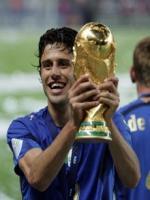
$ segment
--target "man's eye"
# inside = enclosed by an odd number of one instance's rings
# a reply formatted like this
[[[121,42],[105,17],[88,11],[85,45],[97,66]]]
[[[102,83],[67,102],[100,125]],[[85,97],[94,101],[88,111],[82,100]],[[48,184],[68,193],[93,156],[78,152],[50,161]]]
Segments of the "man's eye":
[[[43,62],[43,68],[49,69],[52,65],[51,62],[47,61],[45,62]]]
[[[66,68],[70,66],[71,65],[69,61],[60,61],[59,64],[61,67]]]

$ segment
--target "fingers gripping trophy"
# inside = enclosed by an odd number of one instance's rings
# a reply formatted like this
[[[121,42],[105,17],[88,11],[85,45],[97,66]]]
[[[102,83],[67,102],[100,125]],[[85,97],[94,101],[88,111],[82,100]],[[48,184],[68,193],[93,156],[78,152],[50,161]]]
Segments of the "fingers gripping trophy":
[[[78,79],[81,75],[88,73],[91,79],[95,84],[99,84],[103,82],[107,78],[113,76],[115,73],[115,44],[113,36],[109,28],[103,24],[91,22],[86,24],[81,28],[76,37],[74,45],[74,57],[73,61],[75,73],[75,77]],[[76,135],[76,140],[80,140],[85,141],[89,140],[104,141],[111,140],[111,135],[109,130],[104,119],[104,113],[106,109],[106,105],[100,104],[99,105],[87,111],[86,116],[84,120],[81,124],[79,130]]]

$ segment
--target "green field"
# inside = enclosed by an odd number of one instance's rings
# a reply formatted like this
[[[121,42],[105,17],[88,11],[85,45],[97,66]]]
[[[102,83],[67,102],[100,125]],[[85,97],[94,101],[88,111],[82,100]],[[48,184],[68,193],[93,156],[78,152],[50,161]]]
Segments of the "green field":
[[[37,65],[38,61],[37,56],[36,58],[38,47],[38,40],[40,36],[40,32],[39,34],[24,33],[24,34],[19,33],[13,34],[9,33],[0,33],[0,72],[3,73],[12,73],[20,71],[22,72],[29,73],[29,72],[34,73],[36,69],[31,65]],[[127,71],[131,64],[132,52],[134,47],[138,40],[146,36],[150,35],[150,28],[142,28],[140,29],[132,27],[127,28],[113,29],[112,30],[112,31],[116,41],[116,61],[118,65],[118,67],[117,71],[122,72],[127,72]]]
[[[38,49],[37,45],[38,41],[37,42],[37,37],[35,34],[34,36],[28,33],[29,34],[14,33],[13,34],[9,33],[8,32],[9,37],[7,37],[6,38],[5,33],[1,33],[0,36],[0,72],[2,73],[6,73],[10,74],[16,72],[23,72],[27,73],[34,72],[35,68],[31,65],[36,65],[37,63],[36,54],[37,56],[37,49]]]
[[[131,68],[132,62],[132,56],[134,48],[138,41],[145,37],[150,36],[150,28],[134,28],[134,26],[127,29],[128,28],[115,29],[114,31],[114,35],[116,39],[116,61],[118,66],[116,70],[118,72],[124,73],[129,71],[130,66]]]
[[[24,34],[18,33],[4,32],[0,34],[0,75],[4,74],[11,75],[19,72],[28,73],[37,73],[36,68],[31,65],[37,65],[38,61],[36,57],[37,53],[37,45],[40,34],[22,33]],[[129,68],[132,63],[132,52],[137,41],[142,38],[146,36],[150,35],[150,27],[149,29],[129,27],[130,28],[113,29],[113,33],[116,41],[116,57],[117,67],[116,71],[123,73],[128,72]],[[18,178],[14,175],[13,168],[12,156],[6,144],[5,140],[0,139],[0,161],[1,165],[0,170],[0,191],[1,191],[16,200],[22,199],[20,197]],[[19,115],[25,114],[28,110],[24,108],[24,104],[21,104],[25,98],[39,101],[39,102],[43,100],[43,94],[39,91],[27,92],[24,93],[18,92],[11,94],[4,93],[0,92],[0,118],[2,119],[4,118],[10,120]],[[18,106],[18,110],[13,111],[8,109],[7,106],[11,104],[11,102],[15,102]],[[11,81],[6,84],[11,84]]]
[[[6,194],[15,200],[20,200],[21,198],[19,182],[19,178],[17,177],[13,171],[13,167],[12,156],[10,152],[10,151],[6,145],[6,141],[2,139],[0,141],[0,161],[1,165],[0,170],[0,191]]]

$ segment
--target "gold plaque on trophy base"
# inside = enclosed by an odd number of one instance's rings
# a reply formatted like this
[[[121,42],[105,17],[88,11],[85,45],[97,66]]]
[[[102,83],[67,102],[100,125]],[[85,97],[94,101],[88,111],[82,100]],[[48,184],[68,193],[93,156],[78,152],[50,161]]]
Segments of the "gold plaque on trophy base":
[[[100,141],[104,140],[102,141],[108,140],[106,141],[111,140],[112,140],[111,138],[111,134],[109,130],[105,124],[105,123],[98,121],[99,122],[93,121],[95,122],[82,122],[79,130],[76,134],[76,140],[81,141],[87,141],[98,142],[100,139]]]

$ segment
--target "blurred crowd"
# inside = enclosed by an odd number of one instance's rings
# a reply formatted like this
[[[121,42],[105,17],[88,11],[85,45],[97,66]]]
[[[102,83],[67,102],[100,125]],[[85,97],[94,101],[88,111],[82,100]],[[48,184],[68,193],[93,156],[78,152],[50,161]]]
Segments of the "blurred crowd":
[[[54,1],[48,0],[5,0],[0,6],[0,24],[17,25],[24,21],[28,22],[29,21],[37,24],[41,23],[45,20],[59,24],[63,24],[68,25],[72,24],[76,25],[80,25],[90,21],[94,21],[105,18],[111,18],[109,19],[117,18],[120,20],[122,20],[138,16],[143,17],[150,17],[150,0],[58,0]]]
[[[130,17],[138,15],[141,16],[146,16],[150,15],[150,1],[148,0],[91,0],[59,0],[58,10],[60,14],[62,22],[64,23],[70,24],[75,23],[79,24],[83,24],[89,21],[97,20],[101,18],[101,17],[104,18],[104,16],[109,17],[122,17],[122,18],[126,17]]]

